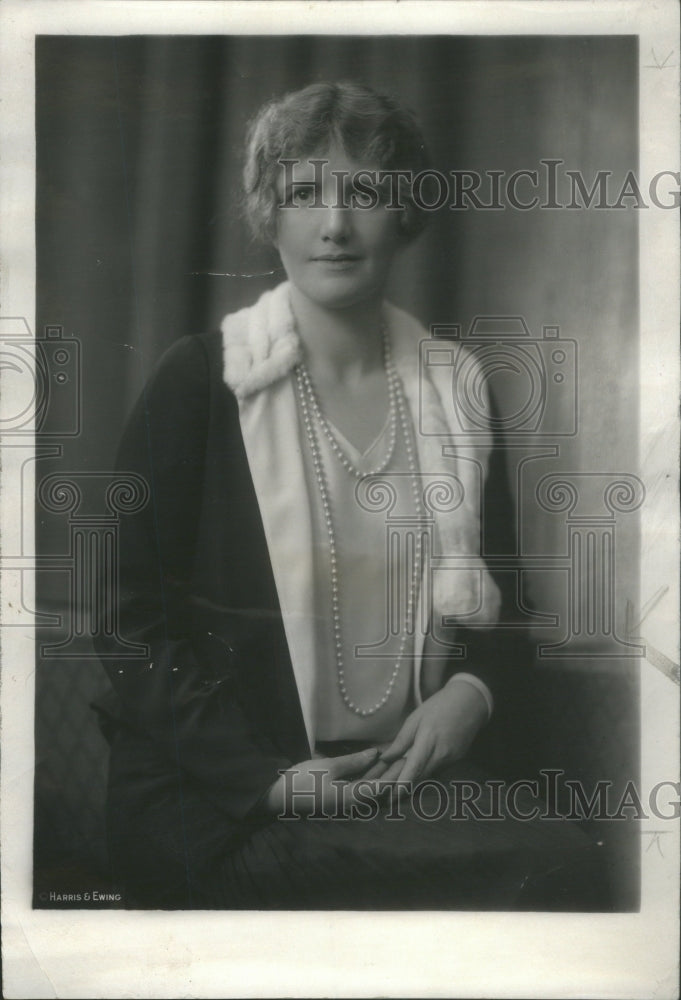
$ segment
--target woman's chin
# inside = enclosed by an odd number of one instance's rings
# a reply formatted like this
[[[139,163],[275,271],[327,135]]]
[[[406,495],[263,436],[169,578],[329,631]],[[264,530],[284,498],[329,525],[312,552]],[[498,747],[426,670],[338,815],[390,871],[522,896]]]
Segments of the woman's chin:
[[[384,292],[383,287],[342,287],[340,282],[334,283],[336,287],[328,287],[326,282],[313,288],[301,288],[297,286],[299,292],[318,307],[333,310],[342,310],[382,300]]]

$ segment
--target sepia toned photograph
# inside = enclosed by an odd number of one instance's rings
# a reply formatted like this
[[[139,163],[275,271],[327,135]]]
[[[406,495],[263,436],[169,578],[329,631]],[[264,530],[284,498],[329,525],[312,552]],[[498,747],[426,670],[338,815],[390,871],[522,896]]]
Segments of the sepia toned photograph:
[[[570,917],[580,921],[642,920],[651,863],[677,892],[678,764],[652,765],[646,733],[679,734],[674,515],[665,515],[677,486],[676,418],[660,388],[661,429],[652,440],[650,386],[641,375],[650,356],[647,242],[653,216],[666,233],[680,201],[678,163],[647,156],[640,115],[650,53],[636,31],[560,30],[401,30],[301,29],[228,28],[219,30],[88,24],[88,31],[34,30],[35,312],[2,309],[4,506],[13,501],[17,526],[2,546],[4,639],[32,630],[30,855],[23,900],[38,921],[114,920],[124,935],[139,920],[220,921],[269,914],[275,936],[315,918],[416,921],[503,920],[520,929]],[[659,327],[664,388],[678,353],[670,327]],[[446,982],[423,995],[491,995],[472,969],[473,993]],[[636,996],[632,980],[615,978],[600,996]],[[353,981],[352,995],[376,995],[374,979]],[[171,996],[169,982],[127,995]],[[116,996],[111,970],[99,996]]]

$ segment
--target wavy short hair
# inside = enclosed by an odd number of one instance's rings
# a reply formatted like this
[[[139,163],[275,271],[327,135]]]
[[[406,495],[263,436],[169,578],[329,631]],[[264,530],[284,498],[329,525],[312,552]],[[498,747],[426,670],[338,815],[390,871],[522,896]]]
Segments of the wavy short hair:
[[[428,167],[428,155],[423,135],[414,115],[390,97],[353,82],[319,82],[266,103],[251,121],[247,133],[243,179],[246,216],[254,236],[271,243],[276,235],[277,189],[280,159],[304,157],[327,148],[334,141],[338,141],[351,158],[380,170],[409,170],[414,175]],[[400,229],[408,241],[417,236],[426,225],[426,214],[406,192],[401,198]]]

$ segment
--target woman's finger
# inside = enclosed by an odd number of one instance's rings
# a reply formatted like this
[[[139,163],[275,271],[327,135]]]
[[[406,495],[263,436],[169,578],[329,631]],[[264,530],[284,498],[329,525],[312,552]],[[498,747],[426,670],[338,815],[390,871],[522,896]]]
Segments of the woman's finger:
[[[318,762],[321,770],[326,765],[331,779],[350,777],[363,774],[367,769],[375,763],[378,756],[378,751],[375,747],[366,750],[323,760]]]
[[[390,784],[399,780],[405,763],[405,758],[401,757],[390,765],[378,781],[378,788],[380,792],[386,791]]]
[[[406,756],[405,763],[400,775],[400,782],[412,782],[421,777],[424,768],[431,754],[432,748],[430,741],[426,738],[417,736],[411,748]]]
[[[383,761],[391,763],[398,758],[404,756],[413,743],[414,736],[418,726],[418,718],[413,712],[405,722],[389,747],[381,752],[380,757]]]
[[[382,777],[389,767],[388,763],[378,759],[374,765],[369,768],[363,776],[365,780],[370,780]]]

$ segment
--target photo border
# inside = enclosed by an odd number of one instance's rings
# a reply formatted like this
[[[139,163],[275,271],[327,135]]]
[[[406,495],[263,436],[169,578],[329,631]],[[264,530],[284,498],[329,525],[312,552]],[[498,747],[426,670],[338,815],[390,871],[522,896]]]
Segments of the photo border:
[[[670,822],[664,857],[641,843],[642,895],[640,913],[614,914],[504,913],[198,912],[31,910],[33,778],[34,640],[31,628],[5,628],[2,635],[2,848],[4,996],[12,997],[334,996],[587,997],[677,997],[679,908],[678,823]],[[637,34],[640,40],[640,176],[679,170],[679,93],[678,6],[670,1],[647,6],[625,0],[580,0],[373,2],[130,2],[51,0],[5,0],[1,8],[0,60],[3,92],[1,201],[3,282],[0,315],[21,317],[35,331],[35,228],[34,39],[37,34],[414,34],[558,35]],[[678,664],[678,533],[679,237],[677,213],[653,208],[640,212],[640,472],[648,495],[642,510],[641,603],[667,588],[642,625],[646,645]],[[644,797],[659,780],[678,781],[678,688],[653,662],[641,661],[641,792]],[[2,490],[1,535],[9,549],[18,532],[17,501]],[[22,606],[12,579],[2,579],[3,612]],[[3,478],[11,481],[11,460]]]

